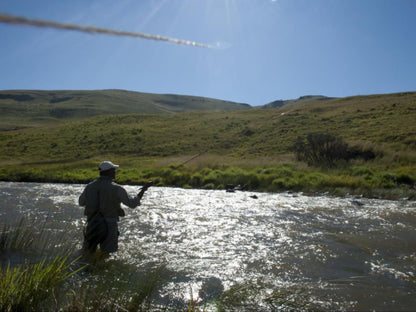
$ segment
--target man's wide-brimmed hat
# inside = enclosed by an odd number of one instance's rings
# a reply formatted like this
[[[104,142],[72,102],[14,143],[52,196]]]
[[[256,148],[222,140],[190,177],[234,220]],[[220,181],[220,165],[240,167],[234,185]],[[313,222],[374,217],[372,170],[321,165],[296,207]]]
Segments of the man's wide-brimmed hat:
[[[116,165],[114,164],[110,161],[104,161],[99,164],[99,170],[102,171],[106,171],[111,169],[115,169],[119,167],[119,165]]]

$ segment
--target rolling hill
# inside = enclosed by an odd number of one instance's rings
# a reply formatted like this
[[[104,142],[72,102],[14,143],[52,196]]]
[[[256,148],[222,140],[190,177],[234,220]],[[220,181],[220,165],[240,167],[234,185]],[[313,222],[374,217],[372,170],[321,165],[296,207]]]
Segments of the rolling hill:
[[[96,116],[87,117],[90,111],[82,112],[89,105],[85,100],[90,96],[96,102],[98,98],[105,98],[108,92],[87,92],[82,103],[69,113],[71,117],[52,117],[63,121],[34,128],[0,132],[2,150],[0,159],[36,158],[56,158],[60,159],[93,157],[100,154],[125,154],[143,156],[169,156],[200,152],[209,150],[214,154],[248,157],[272,156],[291,152],[291,148],[297,136],[303,136],[313,132],[325,132],[341,136],[350,143],[371,144],[392,150],[415,150],[416,143],[416,92],[385,95],[362,96],[321,100],[284,106],[274,109],[253,108],[249,109],[244,105],[230,103],[216,107],[238,108],[237,110],[219,111],[191,111],[190,107],[195,108],[202,105],[186,106],[190,111],[174,114],[138,114],[127,114],[128,110],[134,110],[134,104],[115,104],[114,97],[121,92],[108,91],[111,95],[105,104],[92,103]],[[18,95],[23,97],[22,103],[33,108],[37,105],[53,108],[56,116],[57,103],[44,104],[45,98],[51,100],[51,94],[40,92],[44,99],[37,98],[27,105],[29,93]],[[15,120],[24,123],[31,111],[27,108],[14,116]],[[41,118],[50,118],[51,110],[38,110],[32,113]],[[184,99],[180,96],[159,97],[165,99]],[[61,103],[76,103],[75,99],[63,101],[61,97]],[[3,123],[11,119],[2,114]],[[156,105],[152,102],[148,106],[156,109]],[[126,93],[136,99],[136,94]],[[207,104],[204,109],[213,108]],[[192,104],[193,97],[188,98]],[[58,93],[62,96],[68,93]],[[168,107],[175,107],[172,103]]]
[[[335,98],[329,97],[318,95],[306,95],[293,100],[278,100],[274,101],[262,106],[261,107],[265,109],[270,109],[286,107],[292,107],[294,106],[308,104],[323,101],[327,101]]]
[[[169,94],[156,94],[119,90],[75,91],[49,91],[27,90],[9,90],[0,92],[0,129],[5,130],[36,126],[40,124],[58,122],[101,115],[108,115],[138,113],[145,114],[167,114],[191,111],[220,110],[218,111],[249,109],[250,105],[201,97]]]

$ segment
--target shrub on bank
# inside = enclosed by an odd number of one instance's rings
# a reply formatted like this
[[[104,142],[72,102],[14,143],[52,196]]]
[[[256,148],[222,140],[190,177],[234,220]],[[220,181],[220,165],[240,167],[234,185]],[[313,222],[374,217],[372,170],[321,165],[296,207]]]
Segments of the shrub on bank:
[[[416,181],[415,180],[410,174],[404,173],[399,173],[396,177],[396,179],[397,183],[402,184],[412,185],[415,184]]]
[[[377,183],[379,187],[388,189],[391,188],[395,187],[397,184],[397,182],[396,175],[388,172],[382,172],[378,174],[377,175]]]
[[[283,177],[275,179],[274,179],[272,183],[272,188],[277,191],[284,191],[288,190],[293,191],[298,191],[301,189],[299,180],[288,177]]]
[[[376,159],[376,154],[370,147],[356,146],[351,147],[344,140],[342,137],[328,133],[308,133],[305,138],[298,137],[292,148],[298,160],[306,162],[310,166],[315,166],[325,168],[332,168],[349,161],[353,159],[361,159],[365,161]]]

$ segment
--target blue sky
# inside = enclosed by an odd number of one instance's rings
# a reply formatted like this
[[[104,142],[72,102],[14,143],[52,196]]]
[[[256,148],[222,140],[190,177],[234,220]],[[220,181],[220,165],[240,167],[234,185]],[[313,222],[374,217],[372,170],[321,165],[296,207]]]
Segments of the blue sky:
[[[73,24],[166,36],[214,45],[219,48],[209,49],[158,41],[35,27],[0,24],[0,89],[84,90],[121,89],[144,92],[202,96],[245,103],[255,106],[281,99],[293,99],[305,95],[323,95],[337,97],[408,91],[416,91],[416,0],[117,0],[76,0],[66,1],[0,0],[0,13]]]

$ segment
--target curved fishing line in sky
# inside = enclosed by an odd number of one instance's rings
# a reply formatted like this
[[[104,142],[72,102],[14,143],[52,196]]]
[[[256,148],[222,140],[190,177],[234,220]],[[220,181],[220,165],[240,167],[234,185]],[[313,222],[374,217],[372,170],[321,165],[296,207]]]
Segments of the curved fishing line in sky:
[[[12,24],[33,26],[40,27],[46,27],[59,29],[79,31],[88,33],[93,34],[104,34],[120,36],[126,36],[153,40],[164,41],[177,44],[193,46],[197,47],[210,48],[214,48],[214,46],[209,45],[187,40],[172,38],[158,35],[154,35],[143,33],[113,30],[109,29],[87,26],[76,25],[70,24],[65,24],[57,22],[47,21],[43,20],[31,19],[24,17],[14,16],[0,13],[0,22],[5,23]]]

